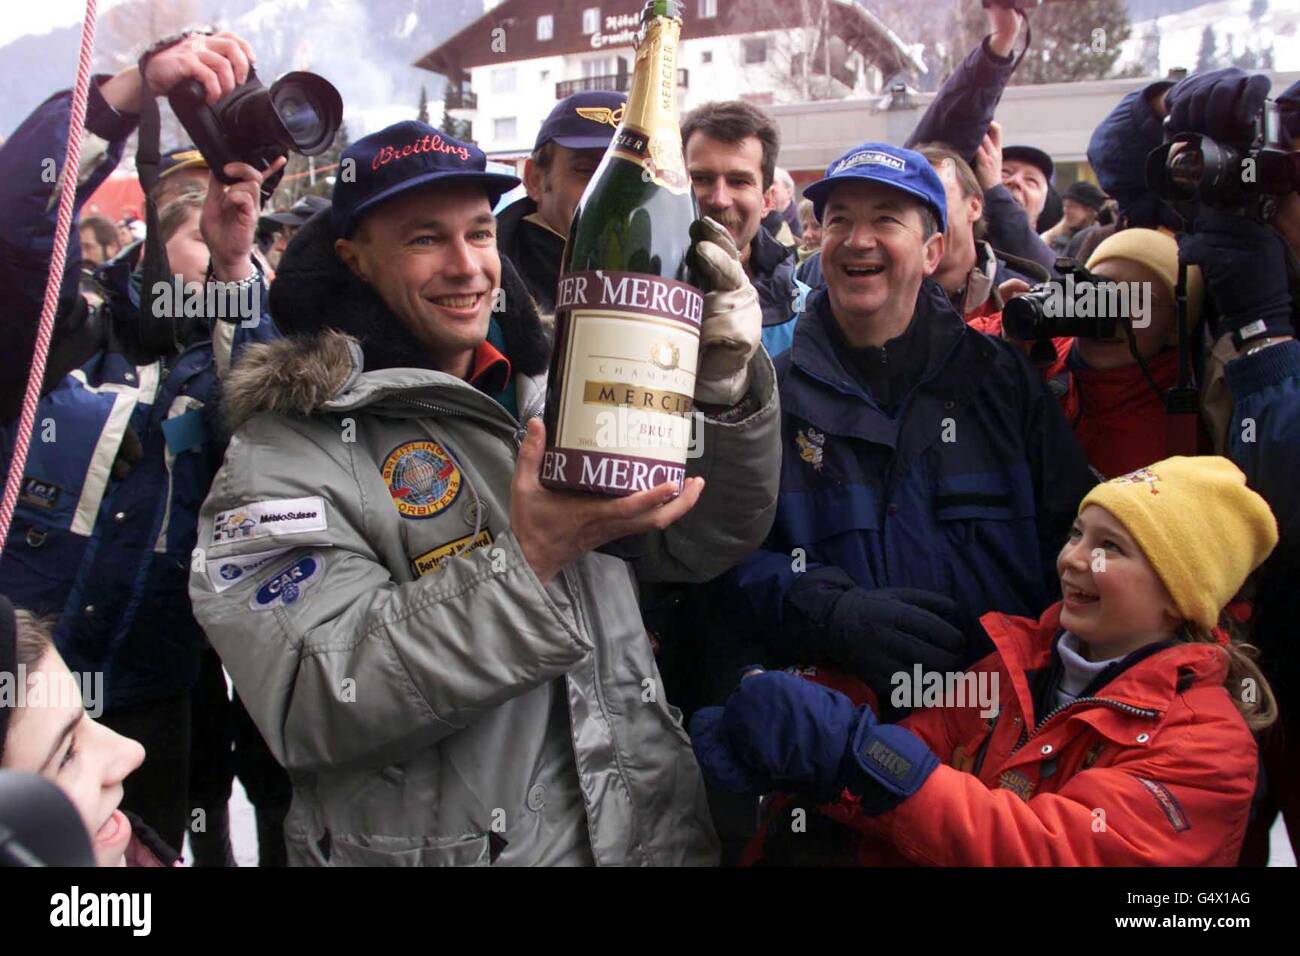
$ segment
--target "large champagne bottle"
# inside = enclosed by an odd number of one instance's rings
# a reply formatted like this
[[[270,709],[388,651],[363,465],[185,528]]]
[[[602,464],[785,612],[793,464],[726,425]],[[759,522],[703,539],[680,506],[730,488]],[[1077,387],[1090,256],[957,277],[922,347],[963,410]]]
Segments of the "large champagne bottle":
[[[690,433],[703,298],[688,280],[689,229],[698,212],[685,170],[677,108],[677,51],[680,38],[682,3],[677,0],[649,0],[643,11],[632,86],[617,133],[578,205],[569,234],[557,290],[556,330],[544,417],[548,439],[540,481],[548,487],[623,497],[668,481],[683,485]]]

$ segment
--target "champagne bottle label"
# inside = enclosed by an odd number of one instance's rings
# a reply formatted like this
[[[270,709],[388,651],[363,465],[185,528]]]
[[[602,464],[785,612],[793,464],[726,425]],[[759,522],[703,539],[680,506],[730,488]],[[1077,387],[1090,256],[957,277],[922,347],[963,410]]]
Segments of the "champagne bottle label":
[[[642,94],[630,97],[610,147],[613,154],[637,164],[642,168],[643,178],[678,194],[686,193],[690,185],[686,174],[680,134],[676,119],[677,50],[680,37],[681,23],[671,20],[656,20],[636,51],[636,67],[638,74],[651,70],[651,87]]]
[[[554,444],[545,454],[542,474],[544,483],[612,495],[624,495],[651,488],[668,480],[683,484],[691,431],[697,353],[703,300],[699,290],[682,282],[640,273],[599,270],[563,275],[557,291],[557,319],[566,324],[563,362],[566,384],[556,422]]]

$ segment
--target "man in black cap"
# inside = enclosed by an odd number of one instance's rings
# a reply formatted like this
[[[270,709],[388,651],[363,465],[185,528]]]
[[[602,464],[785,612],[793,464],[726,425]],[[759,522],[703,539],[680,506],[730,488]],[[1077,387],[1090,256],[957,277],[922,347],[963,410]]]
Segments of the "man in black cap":
[[[1106,196],[1095,184],[1085,181],[1077,181],[1067,188],[1062,197],[1062,218],[1058,223],[1042,233],[1042,239],[1059,255],[1066,255],[1075,238],[1098,221],[1098,216],[1106,202]]]
[[[259,233],[263,230],[273,234],[273,239],[265,254],[272,268],[278,268],[280,257],[296,232],[314,215],[330,208],[331,202],[323,197],[308,195],[300,198],[287,210],[266,214],[259,218]]]
[[[555,312],[555,294],[565,242],[576,206],[605,152],[622,117],[626,94],[611,92],[586,92],[573,95],[559,102],[541,126],[532,154],[525,164],[524,179],[527,196],[511,204],[498,216],[498,250],[515,265],[544,317]]]

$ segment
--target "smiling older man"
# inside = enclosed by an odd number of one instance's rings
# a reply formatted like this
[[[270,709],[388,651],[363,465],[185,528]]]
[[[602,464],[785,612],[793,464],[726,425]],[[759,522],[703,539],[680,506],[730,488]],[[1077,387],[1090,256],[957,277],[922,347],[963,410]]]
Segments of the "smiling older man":
[[[880,693],[890,688],[890,675],[918,664],[935,671],[960,670],[980,649],[966,646],[952,620],[992,610],[1036,616],[1058,591],[1053,561],[1083,495],[1094,482],[1083,455],[1038,375],[1010,344],[969,329],[933,276],[944,258],[945,186],[927,159],[912,150],[866,142],[832,163],[823,179],[806,188],[823,230],[822,259],[825,287],[810,296],[789,350],[776,361],[783,417],[784,456],[776,522],[767,544],[732,572],[756,632],[764,636],[774,663],[824,663],[856,675]]]

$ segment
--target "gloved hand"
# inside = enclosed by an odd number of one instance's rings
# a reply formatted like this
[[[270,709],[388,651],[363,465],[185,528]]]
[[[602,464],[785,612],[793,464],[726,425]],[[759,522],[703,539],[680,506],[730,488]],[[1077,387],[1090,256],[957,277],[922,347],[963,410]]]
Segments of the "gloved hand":
[[[762,327],[762,314],[757,292],[749,280],[740,262],[739,252],[726,228],[707,216],[691,225],[695,267],[709,291],[704,296],[695,396],[696,402],[727,407],[734,406],[744,398],[749,386],[749,363],[760,342]]]
[[[1259,113],[1271,88],[1271,80],[1264,74],[1248,74],[1236,67],[1189,75],[1167,91],[1165,101],[1168,112],[1167,126],[1175,133],[1192,132],[1203,134],[1217,140],[1238,139],[1251,134],[1253,117]]]
[[[1283,239],[1273,228],[1238,215],[1209,209],[1197,216],[1194,232],[1179,237],[1179,258],[1189,265],[1199,265],[1221,314],[1219,335],[1234,331],[1244,341],[1264,335],[1290,335],[1292,310],[1287,270],[1287,248]]]
[[[839,568],[821,568],[806,572],[787,593],[783,614],[801,636],[804,647],[785,649],[805,663],[823,663],[844,670],[866,683],[881,700],[888,700],[894,673],[910,672],[917,663],[926,671],[946,672],[961,671],[973,661],[972,640],[966,629],[972,623],[964,619],[956,602],[941,594],[909,588],[868,589],[855,586],[851,578]]]
[[[758,795],[775,790],[810,792],[820,803],[832,800],[846,785],[860,796],[864,813],[883,813],[920,788],[939,761],[917,736],[902,727],[878,724],[869,706],[858,708],[844,695],[786,672],[768,672],[745,678],[724,707],[698,710],[691,723],[694,750],[703,772],[712,785],[733,792]]]

